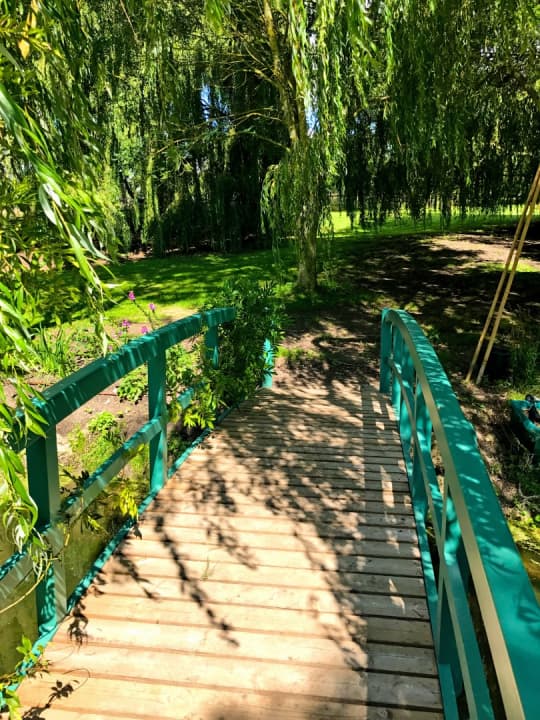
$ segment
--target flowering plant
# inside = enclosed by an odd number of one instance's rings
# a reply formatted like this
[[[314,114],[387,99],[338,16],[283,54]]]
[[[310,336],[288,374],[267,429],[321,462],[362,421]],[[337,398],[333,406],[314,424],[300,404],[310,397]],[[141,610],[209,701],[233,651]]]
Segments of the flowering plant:
[[[129,290],[127,297],[143,315],[145,318],[145,323],[140,326],[140,334],[145,335],[157,328],[158,324],[156,314],[156,306],[154,302],[150,302],[147,307],[143,306],[137,299],[134,290]],[[121,322],[121,328],[120,335],[125,343],[129,341],[130,337],[129,329],[134,323],[128,319],[123,319]]]

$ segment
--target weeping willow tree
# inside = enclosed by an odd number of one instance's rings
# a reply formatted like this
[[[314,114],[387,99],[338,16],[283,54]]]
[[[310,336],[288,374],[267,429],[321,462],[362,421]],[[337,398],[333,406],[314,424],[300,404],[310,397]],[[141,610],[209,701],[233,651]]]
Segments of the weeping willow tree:
[[[316,286],[317,240],[328,206],[329,191],[337,187],[344,193],[349,210],[360,208],[362,219],[382,223],[388,213],[400,213],[404,206],[419,220],[429,206],[437,205],[446,224],[456,204],[464,214],[471,206],[487,210],[522,202],[535,168],[540,141],[538,64],[540,51],[540,9],[533,0],[497,0],[487,6],[481,0],[379,1],[360,3],[350,0],[253,0],[241,3],[228,0],[206,0],[206,12],[229,58],[229,71],[240,66],[276,89],[276,103],[266,110],[285,131],[280,160],[268,169],[263,190],[263,203],[270,226],[276,234],[295,236],[298,250],[298,285],[312,290]]]
[[[96,190],[100,164],[98,147],[94,144],[95,128],[82,87],[84,67],[81,61],[88,39],[82,31],[77,7],[67,0],[17,2],[2,0],[0,32],[0,264],[0,517],[11,541],[19,551],[28,541],[30,553],[39,567],[48,552],[38,534],[33,531],[37,518],[37,510],[25,487],[23,466],[17,453],[11,449],[13,441],[29,432],[42,433],[40,420],[30,399],[33,393],[21,374],[35,363],[31,334],[46,315],[52,320],[62,317],[63,306],[82,295],[90,312],[99,324],[102,318],[102,289],[91,262],[109,242],[106,210]],[[68,268],[76,270],[65,279]]]
[[[83,5],[82,21],[92,39],[86,65],[86,91],[97,120],[97,127],[107,173],[107,191],[123,211],[115,217],[124,249],[138,250],[152,245],[157,255],[162,253],[165,241],[162,228],[162,219],[176,199],[189,164],[181,148],[173,140],[178,126],[189,118],[189,123],[195,125],[201,121],[201,113],[197,111],[198,63],[194,49],[197,42],[189,39],[199,31],[200,8],[197,3],[160,2],[143,4],[129,0],[119,3],[108,0],[99,0]]]
[[[444,218],[448,221],[452,206],[457,205],[464,214],[470,206],[492,211],[500,206],[518,204],[525,198],[537,165],[540,142],[540,84],[538,70],[540,59],[540,5],[533,0],[498,0],[488,3],[477,1],[434,0],[429,3],[413,0],[396,7],[391,24],[394,53],[393,70],[387,90],[388,100],[384,121],[390,131],[390,144],[397,174],[395,188],[415,216],[419,216],[429,202],[438,201]]]
[[[322,223],[329,205],[329,195],[343,166],[347,108],[350,98],[363,103],[370,70],[378,60],[380,47],[373,43],[372,29],[388,16],[388,4],[320,0],[313,2],[298,0],[251,0],[242,3],[225,0],[206,0],[207,16],[219,35],[221,44],[229,53],[231,67],[238,65],[275,89],[277,103],[264,111],[282,126],[285,135],[280,160],[268,168],[263,189],[263,206],[269,226],[276,235],[294,235],[298,251],[298,286],[313,291],[317,283],[317,245]]]

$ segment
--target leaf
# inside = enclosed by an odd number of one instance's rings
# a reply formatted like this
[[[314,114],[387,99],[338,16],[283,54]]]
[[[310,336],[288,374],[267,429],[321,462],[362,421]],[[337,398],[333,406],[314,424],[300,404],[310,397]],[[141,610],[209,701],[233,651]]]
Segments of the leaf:
[[[103,260],[109,260],[109,258],[95,247],[90,238],[79,230],[76,226],[69,222],[68,226],[69,230],[80,245],[82,247],[88,251],[93,256]]]
[[[46,216],[53,225],[57,225],[57,218],[55,213],[50,204],[45,190],[44,185],[40,185],[38,189],[38,196],[40,204]]]
[[[0,55],[2,55],[20,72],[22,72],[22,68],[18,61],[15,58],[7,49],[3,44],[0,44]]]

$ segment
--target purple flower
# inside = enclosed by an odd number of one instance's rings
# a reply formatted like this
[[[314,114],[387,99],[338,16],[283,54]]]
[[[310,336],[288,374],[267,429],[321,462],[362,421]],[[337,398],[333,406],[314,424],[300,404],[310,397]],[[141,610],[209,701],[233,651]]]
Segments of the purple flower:
[[[128,294],[128,299],[132,301],[136,300],[135,299],[135,295],[133,291],[131,289]]]
[[[123,320],[122,321],[122,328],[126,328],[125,329],[129,328],[130,324],[131,324],[129,320],[125,319]]]
[[[150,331],[146,325],[142,325],[144,326],[141,326],[141,334],[145,335],[146,334]]]
[[[154,303],[152,301],[149,305],[149,308],[151,312],[154,312],[156,307]]]

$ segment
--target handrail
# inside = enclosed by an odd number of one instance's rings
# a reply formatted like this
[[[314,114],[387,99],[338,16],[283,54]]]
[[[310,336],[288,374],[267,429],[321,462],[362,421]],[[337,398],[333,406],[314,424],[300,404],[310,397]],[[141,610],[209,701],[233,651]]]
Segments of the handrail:
[[[537,718],[540,699],[538,672],[540,665],[540,608],[512,538],[478,448],[477,439],[471,424],[466,420],[440,362],[416,321],[403,310],[383,310],[381,331],[381,392],[392,392],[392,400],[398,421],[417,525],[425,582],[446,718],[462,717],[461,704],[465,697],[470,718],[496,718],[501,710],[497,703],[502,702],[507,717],[516,720]],[[432,454],[433,437],[443,469],[442,475],[436,472]],[[435,567],[432,558],[428,525],[435,537]],[[485,669],[492,663],[496,675]]]
[[[72,521],[89,506],[131,459],[136,448],[143,444],[149,444],[150,466],[150,491],[143,505],[164,485],[167,477],[167,454],[166,351],[171,347],[205,330],[205,343],[208,356],[216,366],[218,359],[218,326],[235,318],[235,308],[228,307],[202,312],[172,323],[129,342],[116,352],[93,362],[43,392],[42,398],[35,402],[44,420],[44,437],[34,435],[13,444],[18,452],[26,449],[29,492],[38,508],[37,529],[46,537],[51,546],[54,560],[45,577],[36,588],[39,643],[45,643],[53,635],[57,626],[89,580],[87,576],[82,579],[70,597],[66,597],[65,569],[61,557],[64,535],[60,525],[61,520]],[[61,506],[56,429],[57,424],[105,389],[145,362],[148,366],[148,397],[149,419],[109,458],[85,482],[81,492],[74,494]],[[8,598],[33,569],[27,552],[13,554],[0,568],[0,600]],[[194,396],[194,388],[188,388],[176,399],[184,409]],[[120,532],[114,542],[122,538]]]

